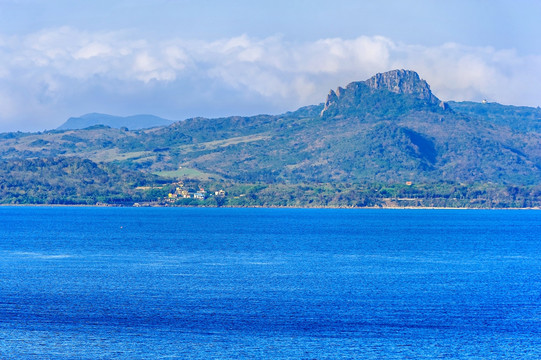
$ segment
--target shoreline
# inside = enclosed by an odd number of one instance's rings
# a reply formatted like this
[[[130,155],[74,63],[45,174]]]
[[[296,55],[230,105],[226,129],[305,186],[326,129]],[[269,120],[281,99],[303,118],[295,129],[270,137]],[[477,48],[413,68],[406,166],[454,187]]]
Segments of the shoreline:
[[[512,207],[506,208],[496,207],[492,208],[464,207],[429,207],[415,206],[399,207],[395,206],[389,207],[359,207],[337,206],[310,206],[306,207],[300,206],[223,206],[219,207],[215,206],[176,206],[164,205],[132,206],[112,204],[93,205],[85,204],[0,204],[0,207],[73,207],[96,208],[190,208],[194,209],[198,208],[215,209],[221,208],[238,209],[307,209],[338,209],[361,210],[541,210],[541,207],[533,207],[519,208]]]

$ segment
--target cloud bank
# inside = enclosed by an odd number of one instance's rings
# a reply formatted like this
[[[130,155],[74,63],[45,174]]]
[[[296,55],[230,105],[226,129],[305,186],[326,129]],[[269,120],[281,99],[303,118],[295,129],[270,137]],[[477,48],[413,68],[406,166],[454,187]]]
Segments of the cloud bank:
[[[470,47],[452,43],[431,47],[397,43],[388,38],[363,36],[353,39],[330,38],[309,42],[291,42],[282,37],[254,38],[243,36],[212,41],[201,41],[178,38],[156,39],[135,38],[128,32],[87,32],[67,27],[59,27],[21,36],[0,36],[0,131],[51,129],[57,126],[68,117],[95,111],[123,115],[149,113],[173,119],[181,119],[192,116],[218,116],[263,113],[277,113],[324,101],[329,89],[366,79],[377,73],[399,68],[415,70],[430,84],[434,93],[442,100],[487,100],[508,104],[538,106],[541,102],[541,56],[522,56],[512,49],[496,49],[489,47]]]

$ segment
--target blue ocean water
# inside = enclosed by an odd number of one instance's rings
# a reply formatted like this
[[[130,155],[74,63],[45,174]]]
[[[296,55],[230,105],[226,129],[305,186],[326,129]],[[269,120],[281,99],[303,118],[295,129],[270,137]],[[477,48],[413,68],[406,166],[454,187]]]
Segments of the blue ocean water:
[[[32,207],[0,207],[0,359],[447,359],[541,359],[541,211],[422,210],[235,209]]]

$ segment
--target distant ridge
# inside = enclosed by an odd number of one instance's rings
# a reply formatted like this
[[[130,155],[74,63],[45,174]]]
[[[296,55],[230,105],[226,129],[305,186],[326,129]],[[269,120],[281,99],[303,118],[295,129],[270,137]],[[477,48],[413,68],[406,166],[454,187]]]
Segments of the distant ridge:
[[[71,117],[63,124],[56,129],[59,130],[75,130],[82,129],[97,125],[104,125],[113,128],[120,128],[125,127],[131,130],[143,129],[161,126],[167,126],[175,122],[152,115],[146,115],[146,114],[123,117],[97,113],[91,113],[78,117]]]

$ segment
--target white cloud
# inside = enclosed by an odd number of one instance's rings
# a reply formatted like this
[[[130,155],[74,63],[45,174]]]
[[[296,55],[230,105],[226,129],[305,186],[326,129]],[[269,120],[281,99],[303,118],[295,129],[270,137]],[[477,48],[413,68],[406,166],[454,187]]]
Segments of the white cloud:
[[[88,59],[99,56],[103,57],[112,54],[112,49],[106,44],[95,42],[93,42],[84,46],[76,52],[73,56],[76,60],[83,59]]]
[[[188,56],[182,48],[178,46],[173,45],[165,47],[163,54],[168,67],[177,71],[182,70],[188,65],[186,65],[189,60]]]
[[[16,116],[17,114],[16,107],[17,109],[17,107],[12,96],[4,91],[0,91],[0,110],[2,115],[0,116],[0,120],[3,120],[7,122],[10,118]]]
[[[392,61],[393,67],[403,67],[417,70],[429,83],[434,93],[444,100],[472,100],[479,101],[486,97],[489,101],[495,101],[507,104],[538,106],[541,102],[539,94],[541,90],[541,67],[541,56],[528,56],[522,57],[513,50],[506,49],[500,50],[489,47],[469,47],[456,44],[445,44],[438,47],[404,47],[402,56],[398,56]]]
[[[129,32],[87,32],[62,26],[19,37],[0,36],[0,94],[0,122],[27,121],[41,127],[48,120],[54,126],[64,120],[65,115],[76,115],[84,111],[73,108],[75,103],[98,107],[103,98],[99,91],[117,94],[126,114],[142,111],[156,114],[166,108],[169,114],[194,104],[201,104],[201,114],[212,113],[213,99],[224,109],[224,91],[228,91],[227,98],[240,94],[234,108],[227,109],[228,114],[244,113],[243,106],[251,109],[251,104],[242,102],[257,98],[258,102],[277,112],[324,101],[329,89],[343,86],[352,81],[364,80],[376,73],[398,68],[413,69],[428,82],[436,95],[444,100],[487,100],[510,104],[538,106],[541,101],[541,56],[522,56],[512,49],[496,49],[488,47],[470,47],[452,43],[432,47],[397,43],[388,38],[363,36],[353,39],[332,38],[309,42],[289,42],[282,37],[252,38],[246,35],[212,41],[190,40],[176,38],[160,39],[133,38]],[[167,104],[164,96],[156,95],[155,108],[147,101],[149,108],[141,110],[141,98],[155,91],[165,92],[172,88],[185,103]],[[62,118],[37,121],[37,112]],[[198,99],[193,87],[205,92],[205,103]],[[177,119],[189,114],[179,113]]]

